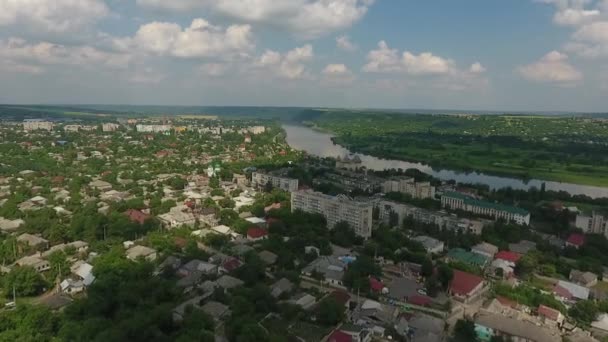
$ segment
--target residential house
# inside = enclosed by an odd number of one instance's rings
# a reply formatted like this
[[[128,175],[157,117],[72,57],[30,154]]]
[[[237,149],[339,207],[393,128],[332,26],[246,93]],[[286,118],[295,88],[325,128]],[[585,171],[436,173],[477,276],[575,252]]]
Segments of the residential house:
[[[554,295],[559,299],[565,302],[574,302],[580,300],[586,300],[589,298],[590,290],[587,288],[570,282],[559,280],[555,285],[553,289]]]
[[[479,297],[482,292],[484,288],[484,280],[479,276],[458,270],[453,270],[453,278],[450,284],[448,292],[457,300],[466,303],[475,299]]]
[[[281,279],[274,283],[271,287],[271,294],[274,298],[278,298],[282,296],[282,295],[290,292],[294,289],[294,285],[292,282],[285,278],[281,278]]]
[[[428,236],[418,236],[416,237],[411,240],[418,242],[424,247],[427,252],[427,253],[434,254],[439,254],[443,252],[444,250],[444,242],[441,241]]]
[[[109,183],[105,181],[100,180],[96,180],[89,183],[89,187],[96,189],[100,191],[104,192],[108,191],[112,189],[112,184]]]
[[[536,243],[527,240],[523,240],[517,243],[513,243],[509,244],[509,250],[516,253],[523,255],[524,255],[531,251],[536,249]]]
[[[482,340],[487,337],[498,336],[502,336],[520,342],[553,342],[562,340],[558,330],[551,330],[545,327],[539,326],[529,322],[512,318],[502,315],[486,312],[480,312],[475,318],[476,331]]]
[[[66,249],[74,249],[78,253],[84,253],[89,249],[89,244],[86,242],[78,240],[79,241],[75,241],[68,243],[63,243],[50,247],[50,249],[42,253],[42,258],[47,258],[55,252],[60,251],[66,251]]]
[[[44,272],[50,270],[50,262],[46,260],[42,259],[37,255],[32,255],[30,256],[26,256],[20,259],[15,262],[15,265],[23,267],[30,266],[28,267],[33,267],[36,271],[40,272]]]
[[[573,281],[575,283],[588,288],[592,287],[596,285],[598,281],[598,276],[595,274],[591,272],[584,272],[577,270],[571,270],[571,271],[569,275],[569,280]]]
[[[262,251],[258,253],[258,255],[261,260],[268,266],[271,266],[275,264],[278,258],[279,257],[275,254],[269,251],[265,250]]]
[[[234,271],[243,265],[243,261],[242,263],[238,258],[229,257],[222,261],[220,266],[219,267],[219,273],[223,274],[226,273],[230,273]]]
[[[217,286],[218,286],[225,290],[229,290],[244,285],[243,281],[237,278],[228,275],[224,275],[217,279],[216,282]]]
[[[46,198],[40,196],[36,196],[24,202],[23,202],[18,205],[18,209],[23,212],[28,211],[35,211],[43,208],[46,206],[47,202]]]
[[[342,286],[342,280],[345,270],[347,264],[345,262],[334,256],[321,256],[302,269],[302,274],[311,277],[316,273],[322,275],[324,282],[334,285]]]
[[[194,215],[184,206],[173,207],[168,213],[158,215],[158,218],[163,226],[168,229],[177,228],[183,226],[192,226],[196,223],[196,219]]]
[[[2,217],[0,217],[0,230],[6,233],[9,232],[13,232],[15,231],[23,225],[25,224],[25,221],[21,219],[9,220],[6,219]]]
[[[49,241],[45,239],[38,236],[27,233],[23,233],[17,237],[17,242],[24,244],[27,246],[37,250],[45,250],[49,248]]]
[[[537,310],[538,315],[542,318],[545,324],[551,324],[557,326],[561,326],[564,322],[565,318],[563,314],[558,310],[551,308],[541,304]]]
[[[485,242],[483,242],[473,247],[472,246],[471,252],[479,254],[491,259],[499,252],[498,247],[489,243]]]
[[[200,272],[205,275],[216,274],[219,266],[209,263],[200,260],[194,259],[185,264],[178,269],[177,274],[182,277],[185,277],[195,272]]]
[[[449,250],[446,257],[448,261],[452,261],[464,263],[484,269],[488,263],[490,259],[485,256],[467,251],[461,248],[454,248]]]
[[[139,210],[132,209],[128,209],[124,214],[129,218],[131,222],[137,223],[141,225],[145,223],[145,221],[149,219],[150,215],[146,214]]]
[[[268,231],[265,229],[255,226],[254,227],[250,227],[247,231],[247,239],[250,241],[260,241],[266,239],[268,236]]]
[[[157,258],[157,254],[156,250],[145,246],[137,245],[130,248],[126,251],[126,257],[131,260],[135,261],[139,259],[139,258],[143,258],[149,261],[153,261]]]
[[[229,316],[231,313],[229,307],[221,303],[214,301],[209,301],[201,307],[201,310],[211,317],[216,321],[219,321],[225,317]]]
[[[316,298],[313,296],[309,294],[305,293],[301,293],[292,297],[289,301],[291,304],[299,306],[305,310],[309,309],[314,306],[316,302]]]
[[[345,334],[350,337],[350,341],[355,342],[368,342],[372,341],[372,336],[370,330],[360,325],[350,324],[344,324],[340,326],[339,330],[334,331],[334,332],[331,336],[337,332]],[[331,341],[331,338],[327,341]]]
[[[566,241],[566,246],[568,247],[572,247],[577,249],[583,246],[585,242],[585,236],[582,234],[574,233],[570,235]]]
[[[601,336],[607,336],[608,334],[608,315],[607,313],[603,313],[599,315],[595,321],[591,323],[591,330]]]

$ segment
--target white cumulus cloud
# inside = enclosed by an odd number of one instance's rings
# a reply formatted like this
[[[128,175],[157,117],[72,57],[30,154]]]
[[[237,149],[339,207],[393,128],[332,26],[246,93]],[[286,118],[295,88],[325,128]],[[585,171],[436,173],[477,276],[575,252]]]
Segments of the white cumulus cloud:
[[[367,58],[367,63],[362,69],[367,72],[403,72],[415,75],[434,74],[444,74],[449,72],[454,66],[454,61],[434,55],[430,52],[426,52],[416,55],[410,52],[406,51],[400,56],[398,50],[389,48],[388,44],[384,41],[380,41],[378,45],[378,49],[369,52]]]
[[[309,44],[303,45],[305,46],[295,48],[283,54],[272,50],[266,50],[257,60],[254,64],[256,67],[266,69],[283,78],[290,79],[299,79],[309,77],[309,73],[306,67],[305,63],[311,60],[314,56],[313,47]]]
[[[14,25],[18,25],[25,30],[32,31],[38,30],[51,33],[76,33],[101,19],[111,13],[103,0],[0,0],[0,26]]]
[[[243,22],[276,26],[287,29],[303,38],[315,38],[333,31],[344,29],[350,27],[364,16],[374,0],[240,0],[137,0],[138,5],[146,7],[185,12],[188,11],[209,9],[215,12]]]
[[[346,51],[354,51],[358,48],[357,47],[354,43],[352,43],[349,37],[345,35],[341,36],[336,38],[336,44],[339,49]]]
[[[183,29],[179,24],[163,22],[153,22],[141,26],[134,37],[115,40],[115,46],[125,49],[136,49],[148,53],[164,56],[171,56],[185,58],[193,58],[210,57],[237,53],[243,53],[253,49],[252,34],[250,25],[231,25],[225,29],[212,25],[205,20],[200,18],[192,21],[191,25]]]
[[[540,59],[540,60],[531,64],[519,67],[517,70],[524,78],[530,81],[537,82],[552,83],[564,86],[571,86],[583,80],[583,74],[568,62],[568,56],[557,51],[551,51]]]

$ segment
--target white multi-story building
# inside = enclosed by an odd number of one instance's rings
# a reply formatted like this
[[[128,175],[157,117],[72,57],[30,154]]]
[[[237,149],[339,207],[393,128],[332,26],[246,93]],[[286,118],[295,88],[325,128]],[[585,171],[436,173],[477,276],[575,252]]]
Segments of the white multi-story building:
[[[297,191],[299,187],[299,183],[298,179],[287,178],[259,172],[253,172],[252,175],[252,187],[257,188],[263,188],[266,184],[271,183],[273,187],[282,189],[286,191],[291,192]]]
[[[383,185],[383,193],[398,192],[410,195],[413,198],[423,199],[435,197],[435,187],[430,184],[430,182],[415,182],[414,178],[396,178],[385,181]]]
[[[138,124],[137,126],[136,124],[136,129],[138,132],[153,133],[160,133],[167,132],[171,131],[172,127],[172,125],[148,125]]]
[[[105,132],[113,132],[119,129],[120,125],[113,123],[103,123],[102,126],[102,131]]]
[[[23,127],[25,131],[43,130],[52,131],[53,129],[53,124],[52,122],[39,119],[28,119],[23,121]]]
[[[79,125],[65,125],[63,128],[65,132],[78,132],[80,130],[81,126]]]
[[[584,233],[591,234],[603,234],[608,236],[608,218],[599,212],[594,211],[591,213],[582,213],[577,215],[575,223],[576,228],[581,229]]]
[[[484,223],[476,220],[470,220],[463,218],[459,218],[455,215],[451,215],[445,212],[429,210],[402,203],[393,202],[393,201],[380,200],[376,204],[379,211],[379,219],[383,222],[388,224],[391,220],[391,216],[394,216],[400,226],[406,218],[411,218],[413,221],[437,226],[441,229],[445,229],[476,234],[478,235],[482,233]]]
[[[266,129],[264,126],[252,126],[247,128],[247,130],[252,134],[256,135],[264,133]]]
[[[354,171],[362,167],[362,163],[361,159],[357,156],[355,156],[351,157],[347,155],[343,157],[338,157],[336,160],[336,168],[339,169],[345,169],[349,170]]]
[[[305,212],[321,214],[326,218],[327,226],[331,229],[338,223],[343,221],[347,222],[357,235],[366,238],[371,237],[372,229],[372,222],[373,204],[370,202],[362,202],[356,201],[343,195],[335,196],[331,196],[309,190],[296,191],[291,193],[291,205],[292,211],[301,210]]]
[[[495,220],[502,219],[508,222],[513,222],[519,225],[529,225],[530,221],[530,213],[526,210],[521,208],[503,205],[480,200],[455,192],[450,192],[443,195],[441,199],[442,207],[454,210],[461,210],[474,213],[474,214],[493,217]]]

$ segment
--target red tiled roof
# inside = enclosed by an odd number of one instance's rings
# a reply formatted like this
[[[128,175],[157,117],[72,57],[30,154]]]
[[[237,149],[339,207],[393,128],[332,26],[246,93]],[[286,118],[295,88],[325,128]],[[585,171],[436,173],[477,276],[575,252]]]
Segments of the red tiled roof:
[[[496,299],[499,302],[504,306],[505,306],[513,308],[517,307],[517,302],[514,301],[502,296],[497,296]]]
[[[247,237],[255,239],[260,238],[268,235],[268,232],[264,229],[257,227],[252,227],[247,230]]]
[[[135,223],[143,224],[150,216],[138,210],[132,209],[128,209],[125,213],[129,218],[132,222],[137,222]]]
[[[450,290],[452,294],[464,296],[470,294],[479,284],[483,282],[482,278],[476,275],[465,272],[458,270],[453,270],[454,275],[450,285]]]
[[[335,330],[330,336],[327,341],[328,342],[352,342],[352,336],[346,333],[339,330]]]
[[[585,237],[583,234],[579,234],[575,233],[569,236],[567,240],[567,243],[572,245],[579,246],[579,247],[583,245],[585,241]]]
[[[348,293],[344,291],[336,290],[331,293],[330,296],[332,296],[337,303],[344,305],[346,305],[351,298],[349,294]]]
[[[554,321],[557,321],[559,317],[560,313],[558,310],[545,306],[541,304],[540,306],[539,304],[538,311],[537,309],[539,315],[542,316],[546,317]]]
[[[175,237],[174,240],[174,245],[180,248],[185,248],[188,242],[189,241],[185,239],[180,237]]]
[[[510,251],[500,251],[495,255],[495,259],[499,259],[516,263],[522,256],[521,254]]]
[[[281,203],[274,203],[264,208],[264,211],[267,212],[274,209],[280,209],[281,207]]]
[[[553,292],[561,297],[568,299],[572,299],[573,297],[572,293],[570,293],[570,291],[558,285],[555,285],[553,289]]]
[[[230,258],[223,262],[222,267],[225,269],[229,272],[231,272],[235,270],[241,266],[242,264],[238,259],[234,258]]]
[[[376,292],[381,292],[384,287],[384,286],[381,281],[378,280],[372,277],[369,279],[370,287],[371,289]]]
[[[432,299],[430,297],[421,295],[416,295],[409,297],[407,300],[408,303],[419,306],[428,306],[432,303]]]

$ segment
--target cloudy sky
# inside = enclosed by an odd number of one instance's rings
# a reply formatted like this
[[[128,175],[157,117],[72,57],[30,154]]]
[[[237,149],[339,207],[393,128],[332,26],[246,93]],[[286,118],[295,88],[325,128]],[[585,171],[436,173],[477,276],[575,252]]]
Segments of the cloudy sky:
[[[518,0],[498,1],[478,0],[456,1],[434,0],[15,0],[0,0],[0,103],[226,105],[248,105],[517,110],[608,111],[608,0]]]

